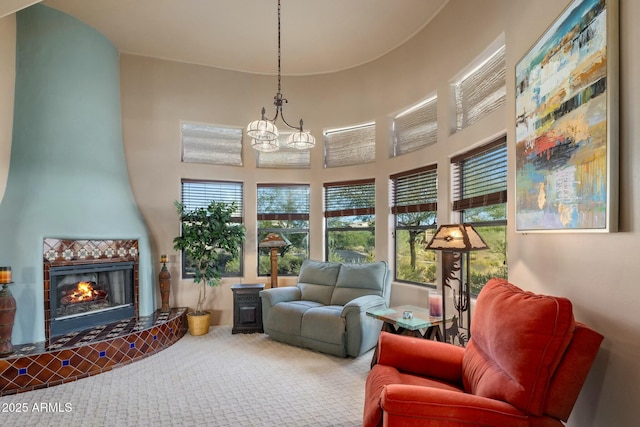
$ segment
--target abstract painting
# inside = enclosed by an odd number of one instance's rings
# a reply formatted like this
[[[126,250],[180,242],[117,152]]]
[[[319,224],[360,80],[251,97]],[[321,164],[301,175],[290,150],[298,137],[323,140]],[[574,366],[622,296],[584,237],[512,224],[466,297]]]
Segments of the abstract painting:
[[[516,177],[515,206],[516,232],[554,231],[573,231],[606,232],[617,231],[617,208],[618,132],[617,109],[610,100],[617,100],[617,3],[612,0],[574,0],[516,65]]]

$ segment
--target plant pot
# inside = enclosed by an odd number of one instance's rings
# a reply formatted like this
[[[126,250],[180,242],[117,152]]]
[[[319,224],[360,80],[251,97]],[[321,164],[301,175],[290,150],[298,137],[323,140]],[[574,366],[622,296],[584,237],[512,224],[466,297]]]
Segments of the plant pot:
[[[204,312],[204,314],[200,314],[188,313],[187,316],[189,331],[191,335],[198,336],[208,334],[209,330],[211,315],[212,314],[208,312]]]

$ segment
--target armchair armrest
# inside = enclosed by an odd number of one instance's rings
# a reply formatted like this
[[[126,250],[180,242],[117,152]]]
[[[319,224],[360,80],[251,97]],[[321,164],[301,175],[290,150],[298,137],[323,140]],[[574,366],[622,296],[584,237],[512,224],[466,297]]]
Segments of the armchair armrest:
[[[462,361],[464,353],[464,348],[447,343],[412,337],[381,332],[378,343],[378,364],[392,366],[401,371],[430,377],[462,385]]]
[[[467,393],[436,388],[402,384],[390,384],[383,389],[381,399],[381,407],[389,424],[397,424],[417,426],[421,425],[436,426],[441,425],[445,426],[464,424],[474,424],[517,427],[530,425],[530,418],[508,403]],[[403,419],[406,424],[401,424]]]
[[[342,317],[346,317],[350,313],[352,312],[360,314],[372,309],[386,307],[385,300],[381,297],[377,295],[363,295],[365,296],[358,297],[348,302],[343,308],[341,315]]]
[[[299,288],[294,286],[288,286],[284,287],[278,288],[273,288],[260,291],[259,294],[263,301],[267,301],[270,307],[280,302],[287,301],[291,301],[300,300],[301,296],[301,292]]]

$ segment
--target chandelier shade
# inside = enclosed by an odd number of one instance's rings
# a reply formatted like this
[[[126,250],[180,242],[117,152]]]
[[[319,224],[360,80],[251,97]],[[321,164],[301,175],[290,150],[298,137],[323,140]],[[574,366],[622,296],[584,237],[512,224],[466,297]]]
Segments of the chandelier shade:
[[[254,121],[248,124],[246,131],[247,135],[253,139],[259,141],[270,141],[277,140],[279,135],[279,131],[273,122],[266,120],[264,116],[265,111],[263,107],[262,114],[262,119]]]
[[[266,140],[252,139],[252,148],[258,151],[263,152],[273,152],[278,151],[280,147],[278,139],[277,138],[272,140]]]
[[[262,108],[262,115],[260,120],[253,121],[247,126],[246,133],[252,140],[252,147],[257,150],[263,152],[273,152],[279,150],[280,146],[278,140],[279,132],[275,122],[279,116],[284,124],[289,128],[297,131],[290,135],[286,143],[288,147],[303,150],[307,150],[315,147],[315,139],[309,131],[304,131],[302,118],[299,127],[291,125],[287,122],[284,116],[283,105],[289,101],[281,94],[281,7],[280,0],[278,0],[278,86],[278,90],[274,98],[274,105],[276,109],[274,117],[271,119],[265,117],[265,107]]]

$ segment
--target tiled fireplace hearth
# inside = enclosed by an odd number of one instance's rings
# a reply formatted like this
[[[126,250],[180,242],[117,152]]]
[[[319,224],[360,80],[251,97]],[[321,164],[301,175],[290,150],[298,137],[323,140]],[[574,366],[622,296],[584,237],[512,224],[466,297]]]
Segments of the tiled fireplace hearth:
[[[0,359],[0,396],[54,386],[104,372],[163,350],[178,341],[187,331],[186,308],[175,308],[168,312],[157,311],[149,316],[139,316],[138,303],[138,240],[70,240],[45,238],[43,248],[43,273],[45,342],[15,345],[13,353]]]

